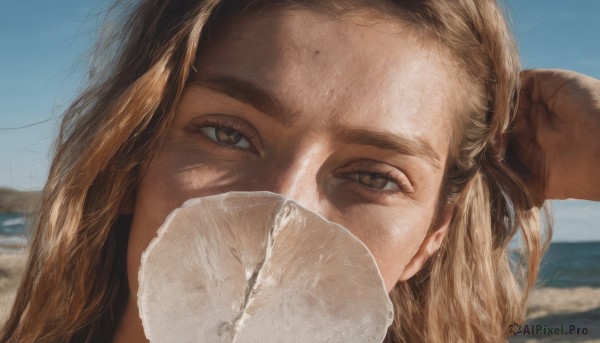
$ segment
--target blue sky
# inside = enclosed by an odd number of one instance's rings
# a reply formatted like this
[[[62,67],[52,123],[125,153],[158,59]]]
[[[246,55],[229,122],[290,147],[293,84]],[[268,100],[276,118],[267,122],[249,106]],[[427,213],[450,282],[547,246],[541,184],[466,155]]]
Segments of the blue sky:
[[[0,128],[19,127],[46,120],[48,122],[16,130],[0,130],[0,185],[23,190],[40,190],[46,178],[49,161],[49,150],[57,130],[59,120],[49,119],[60,115],[80,88],[85,63],[84,54],[92,42],[97,24],[97,13],[107,6],[107,1],[89,0],[46,0],[12,1],[4,0],[0,13]],[[513,0],[507,2],[525,68],[556,68],[571,69],[600,79],[600,0]],[[573,200],[553,202],[556,224],[554,241],[600,240],[600,203]]]

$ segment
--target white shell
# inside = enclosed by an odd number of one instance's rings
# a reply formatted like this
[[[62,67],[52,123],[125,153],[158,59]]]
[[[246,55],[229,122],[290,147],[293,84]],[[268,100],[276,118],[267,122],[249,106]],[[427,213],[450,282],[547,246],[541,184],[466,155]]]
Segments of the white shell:
[[[341,225],[328,221],[320,215],[279,194],[268,192],[231,192],[189,200],[170,214],[142,256],[139,278],[138,305],[146,337],[153,343],[183,342],[382,342],[393,319],[393,308],[374,258],[365,245]]]

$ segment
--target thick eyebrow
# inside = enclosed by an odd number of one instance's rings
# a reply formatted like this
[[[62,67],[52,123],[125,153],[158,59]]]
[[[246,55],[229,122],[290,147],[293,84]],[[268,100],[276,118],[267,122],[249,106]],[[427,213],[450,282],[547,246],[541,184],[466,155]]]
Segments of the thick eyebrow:
[[[224,94],[245,104],[253,107],[264,114],[282,123],[286,127],[292,127],[296,122],[301,120],[300,113],[287,113],[283,104],[275,95],[270,92],[251,82],[232,76],[223,75],[212,73],[197,74],[190,81],[191,84],[202,86],[217,92]]]
[[[290,127],[301,120],[301,114],[287,111],[282,101],[277,98],[274,94],[251,82],[232,76],[210,73],[198,73],[190,80],[190,84],[201,86],[223,94],[255,108],[263,114],[281,123],[286,127]],[[436,169],[440,169],[440,157],[426,140],[420,137],[410,137],[406,135],[381,131],[374,131],[356,127],[335,127],[331,133],[334,140],[349,144],[353,144],[370,146],[385,150],[393,151],[400,154],[419,157],[423,159]]]
[[[380,131],[374,131],[361,128],[352,128],[342,127],[340,128],[335,128],[333,135],[337,140],[349,144],[353,144],[371,146],[384,150],[389,150],[404,155],[415,156],[423,159],[434,168],[440,169],[440,157],[426,140],[420,137],[408,137],[406,135]]]

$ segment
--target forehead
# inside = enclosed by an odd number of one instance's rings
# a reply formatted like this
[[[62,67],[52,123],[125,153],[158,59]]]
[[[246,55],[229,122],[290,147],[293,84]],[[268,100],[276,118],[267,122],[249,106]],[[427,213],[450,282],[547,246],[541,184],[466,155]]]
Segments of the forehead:
[[[440,156],[444,156],[448,141],[448,128],[451,117],[449,106],[452,92],[456,87],[450,72],[439,62],[443,57],[418,39],[413,28],[398,20],[385,20],[370,12],[357,11],[338,18],[305,9],[247,14],[233,22],[217,35],[206,50],[199,53],[198,73],[215,73],[253,82],[282,100],[288,111],[304,118],[302,122],[312,128],[347,124],[380,130],[404,131],[403,133],[426,139]]]

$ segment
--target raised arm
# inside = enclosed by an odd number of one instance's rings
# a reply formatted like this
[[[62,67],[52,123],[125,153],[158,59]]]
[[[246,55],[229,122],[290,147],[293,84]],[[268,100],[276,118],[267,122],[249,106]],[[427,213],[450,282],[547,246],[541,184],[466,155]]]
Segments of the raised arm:
[[[522,88],[515,128],[511,132],[509,147],[507,151],[507,161],[516,169],[521,171],[527,184],[532,191],[539,205],[545,200],[573,198],[600,201],[600,80],[595,79],[575,72],[562,70],[537,70],[525,70],[521,74]]]

